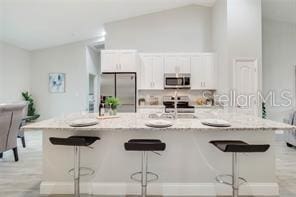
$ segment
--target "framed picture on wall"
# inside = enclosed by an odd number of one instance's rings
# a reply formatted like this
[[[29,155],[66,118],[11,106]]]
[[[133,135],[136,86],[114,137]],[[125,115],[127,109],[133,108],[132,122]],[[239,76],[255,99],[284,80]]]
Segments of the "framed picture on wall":
[[[52,93],[64,93],[65,91],[65,73],[49,73],[49,92]]]

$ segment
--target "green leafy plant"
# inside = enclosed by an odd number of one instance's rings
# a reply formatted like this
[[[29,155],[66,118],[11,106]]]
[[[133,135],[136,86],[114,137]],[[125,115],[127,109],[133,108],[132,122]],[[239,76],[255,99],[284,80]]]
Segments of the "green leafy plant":
[[[262,118],[265,119],[266,119],[266,109],[265,102],[262,102]]]
[[[28,93],[30,92],[22,92],[22,97],[23,95],[24,100],[28,102],[28,111],[27,116],[31,117],[28,119],[27,120],[28,122],[33,121],[39,118],[40,116],[40,115],[36,113],[36,110],[34,106],[34,101],[32,97],[33,96]]]
[[[108,97],[107,99],[106,97],[105,103],[106,105],[111,107],[113,109],[117,109],[117,108],[120,104],[120,102],[118,98],[114,97]]]

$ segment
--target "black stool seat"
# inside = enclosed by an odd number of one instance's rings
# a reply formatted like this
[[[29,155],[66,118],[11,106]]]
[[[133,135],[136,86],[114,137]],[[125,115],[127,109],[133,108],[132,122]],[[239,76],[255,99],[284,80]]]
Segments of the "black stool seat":
[[[128,142],[124,144],[125,148],[125,150],[130,151],[164,151],[166,147],[166,144],[157,139],[132,139],[128,141]]]
[[[96,141],[101,139],[99,137],[89,136],[71,136],[67,138],[61,138],[53,137],[49,138],[50,142],[55,145],[75,146],[89,146],[95,142]]]
[[[261,145],[253,144],[249,144],[243,141],[235,140],[216,140],[208,142],[211,143],[219,149],[224,152],[234,152],[238,153],[240,152],[244,153],[249,152],[265,152],[269,149],[270,145],[268,144],[259,144]]]

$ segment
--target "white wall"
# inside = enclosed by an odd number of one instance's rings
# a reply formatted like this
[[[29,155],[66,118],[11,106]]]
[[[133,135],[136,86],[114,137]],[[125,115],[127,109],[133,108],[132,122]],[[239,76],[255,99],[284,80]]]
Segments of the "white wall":
[[[217,53],[218,61],[218,94],[229,94],[231,89],[234,87],[233,80],[233,60],[239,58],[246,58],[257,59],[259,72],[258,73],[259,89],[261,89],[262,73],[262,33],[261,20],[262,16],[261,9],[261,0],[217,0],[213,8],[213,49]]]
[[[229,72],[230,68],[229,64],[228,63],[228,41],[227,36],[228,38],[227,17],[227,0],[217,0],[213,8],[212,19],[212,25],[213,35],[212,33],[213,49],[215,53],[216,51],[217,56],[217,60],[218,74],[219,72],[218,79],[218,87],[219,93],[226,93],[228,92],[230,87],[231,87],[231,73]]]
[[[113,22],[105,24],[106,38],[106,49],[137,49],[142,52],[207,52],[212,51],[212,8],[208,7],[198,6],[193,5],[184,7],[147,15],[145,15],[116,22]]]
[[[0,102],[10,102],[22,100],[21,92],[30,90],[30,72],[31,56],[29,51],[7,44],[3,42],[0,42]]]
[[[95,111],[97,110],[98,102],[98,97],[100,94],[100,90],[99,86],[100,82],[101,64],[100,52],[99,51],[94,49],[91,47],[87,47],[86,50],[86,59],[87,71],[88,75],[87,75],[89,84],[93,80],[90,80],[90,73],[94,78],[94,83],[89,85],[88,87],[93,87],[94,91],[95,105]],[[87,89],[88,93],[90,93],[89,88]]]
[[[86,61],[86,52],[87,42],[80,42],[71,44],[41,50],[37,50],[32,52],[31,91],[36,100],[37,108],[38,111],[41,115],[41,119],[45,119],[51,117],[74,112],[78,112],[87,108],[88,88],[88,77]],[[48,74],[52,72],[59,72],[67,74],[65,83],[66,89],[65,93],[49,93],[48,84]]]
[[[268,102],[267,111],[267,117],[274,120],[282,121],[284,117],[288,117],[290,111],[295,104],[295,85],[296,81],[295,77],[296,61],[296,24],[280,22],[264,19],[263,22],[263,88],[265,95],[270,91],[274,91],[276,94],[276,104],[285,104],[286,102],[280,98],[280,94],[282,90],[286,90],[292,93],[293,99],[293,105],[288,107],[272,107]]]
[[[262,63],[262,27],[261,23],[262,19],[261,4],[261,0],[227,0],[227,19],[228,33],[229,55],[229,65],[233,66],[232,65],[235,58],[253,58],[257,59],[259,72],[258,76],[259,80],[259,89],[261,89]]]

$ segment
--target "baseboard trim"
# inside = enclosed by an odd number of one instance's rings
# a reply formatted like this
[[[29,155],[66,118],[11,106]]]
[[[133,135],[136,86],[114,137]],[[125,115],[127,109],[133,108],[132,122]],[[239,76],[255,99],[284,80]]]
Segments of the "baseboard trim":
[[[219,184],[213,183],[151,183],[148,187],[148,194],[151,195],[176,196],[206,196],[227,195],[231,195],[231,187],[226,185]],[[85,193],[89,194],[106,196],[123,195],[129,194],[130,195],[135,195],[140,193],[140,185],[136,183],[87,183],[83,182],[81,185],[81,193]],[[248,183],[240,186],[240,195],[272,196],[279,196],[279,187],[277,183]],[[42,182],[40,188],[40,195],[61,194],[73,194],[73,183],[69,182]]]

